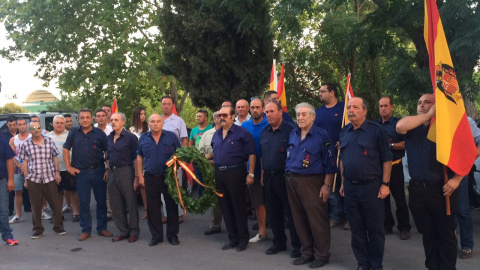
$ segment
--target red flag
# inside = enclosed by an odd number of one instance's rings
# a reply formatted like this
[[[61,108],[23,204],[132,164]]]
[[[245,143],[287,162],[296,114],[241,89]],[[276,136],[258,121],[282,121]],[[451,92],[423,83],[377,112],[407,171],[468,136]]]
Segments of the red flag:
[[[114,99],[114,100],[112,104],[111,110],[112,114],[115,113],[119,112],[118,111],[117,103],[116,98],[115,96]]]
[[[173,104],[173,109],[172,110],[173,114],[178,115],[177,112],[175,104]]]
[[[282,63],[282,66],[280,78],[278,82],[277,89],[277,93],[279,97],[279,99],[282,105],[284,113],[285,112],[287,112],[287,108],[286,95],[284,81],[284,63]]]
[[[436,115],[429,131],[428,138],[436,143],[437,155],[437,160],[441,163],[447,166],[459,175],[463,176],[468,174],[472,167],[477,155],[476,148],[468,121],[462,97],[454,69],[439,12],[435,0],[425,0],[425,13],[424,36],[429,55],[429,60],[431,80],[434,92],[436,105]]]

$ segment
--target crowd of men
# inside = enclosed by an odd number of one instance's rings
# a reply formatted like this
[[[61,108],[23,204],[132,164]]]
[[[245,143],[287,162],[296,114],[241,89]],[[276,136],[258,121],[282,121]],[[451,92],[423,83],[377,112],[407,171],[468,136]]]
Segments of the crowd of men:
[[[17,245],[9,225],[23,221],[21,209],[32,211],[33,239],[40,238],[45,231],[41,219],[53,219],[55,234],[65,235],[62,212],[74,211],[73,222],[79,222],[81,233],[78,240],[83,242],[92,236],[92,218],[90,208],[92,189],[96,203],[96,230],[99,236],[112,237],[113,242],[125,240],[136,243],[140,233],[137,192],[143,186],[146,190],[148,226],[151,234],[150,247],[164,241],[163,226],[166,222],[166,238],[171,245],[179,245],[179,225],[183,220],[183,212],[170,195],[165,181],[166,163],[179,147],[196,147],[215,168],[216,189],[225,196],[219,198],[212,210],[212,224],[204,233],[209,235],[221,232],[222,216],[228,235],[228,241],[221,249],[243,251],[251,244],[267,240],[267,225],[273,233],[272,246],[265,251],[268,256],[287,250],[287,227],[292,248],[290,254],[294,266],[308,264],[310,268],[318,268],[330,262],[330,229],[341,224],[351,231],[351,246],[359,269],[383,269],[385,234],[392,234],[395,224],[389,194],[395,199],[397,227],[400,239],[410,240],[409,207],[417,228],[422,235],[426,258],[425,265],[428,269],[455,269],[457,254],[454,217],[458,217],[461,239],[461,259],[471,258],[473,247],[473,224],[468,205],[468,191],[464,177],[451,172],[445,185],[442,166],[436,159],[436,144],[426,138],[430,122],[435,115],[435,100],[432,94],[422,95],[418,102],[417,115],[398,119],[393,116],[393,98],[384,96],[377,102],[381,118],[371,122],[366,119],[368,105],[362,97],[351,98],[347,105],[337,100],[338,90],[334,84],[325,83],[318,93],[325,106],[316,109],[308,103],[296,104],[296,123],[283,109],[276,92],[268,91],[263,97],[237,100],[235,108],[230,101],[225,101],[213,115],[213,125],[209,124],[207,110],[198,111],[196,117],[198,124],[188,136],[184,120],[172,113],[173,99],[167,96],[162,98],[162,115],[153,114],[148,117],[149,130],[138,137],[125,128],[126,118],[123,113],[112,113],[108,105],[95,112],[95,127],[90,109],[81,109],[78,114],[79,127],[71,128],[71,115],[56,115],[53,121],[54,130],[48,134],[33,116],[29,125],[24,118],[10,118],[0,140],[0,230],[4,241],[10,245]],[[409,206],[406,201],[402,160],[406,150],[409,160]],[[257,234],[251,239],[248,226],[249,208],[255,213]],[[8,221],[8,192],[14,192],[15,202],[10,203],[10,216],[15,203],[15,215]],[[469,119],[476,144],[480,144],[480,129]],[[118,231],[115,235],[107,230],[108,217],[113,219]],[[453,215],[446,215],[445,196],[449,196]],[[350,122],[342,128],[345,107]],[[52,218],[44,211],[47,202],[51,209]],[[202,180],[201,171],[195,166],[196,175]],[[64,195],[67,204],[62,209]]]

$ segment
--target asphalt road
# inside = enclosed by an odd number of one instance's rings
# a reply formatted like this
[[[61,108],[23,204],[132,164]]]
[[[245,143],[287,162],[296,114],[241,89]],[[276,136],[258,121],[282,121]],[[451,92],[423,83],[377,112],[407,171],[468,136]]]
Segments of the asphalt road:
[[[125,240],[115,243],[111,242],[111,238],[100,237],[93,233],[91,238],[81,242],[77,240],[80,235],[81,231],[78,223],[71,223],[72,213],[65,214],[65,220],[64,225],[67,232],[66,236],[58,236],[52,230],[53,225],[48,221],[44,221],[45,231],[42,238],[34,240],[30,239],[31,232],[31,213],[24,213],[25,222],[11,225],[14,235],[21,244],[12,247],[5,245],[0,245],[0,269],[106,269],[241,269],[309,269],[307,265],[295,266],[291,264],[292,260],[289,256],[291,246],[287,252],[266,256],[265,252],[271,245],[272,232],[268,229],[268,235],[270,239],[256,244],[250,244],[244,252],[238,252],[234,249],[225,251],[219,249],[228,241],[225,229],[222,233],[206,236],[203,233],[210,223],[210,212],[202,216],[190,214],[180,226],[180,231],[179,235],[180,245],[172,246],[166,241],[154,247],[148,246],[151,236],[149,232],[146,220],[140,220],[140,240],[134,243],[129,243]],[[414,226],[412,230],[412,238],[406,241],[400,240],[398,232],[386,236],[386,241],[384,261],[384,269],[424,269],[424,254],[421,237]],[[330,263],[321,269],[356,269],[356,262],[350,246],[350,231],[344,231],[342,227],[332,228]],[[457,269],[478,269],[480,264],[480,254],[474,251],[473,258],[465,260],[457,260]],[[480,211],[473,211],[475,227],[475,242],[480,244]],[[115,224],[111,220],[108,224],[108,228],[113,234],[117,233]],[[255,235],[256,231],[250,231],[251,236]],[[255,222],[249,221],[250,228]],[[140,208],[141,216],[144,208]]]

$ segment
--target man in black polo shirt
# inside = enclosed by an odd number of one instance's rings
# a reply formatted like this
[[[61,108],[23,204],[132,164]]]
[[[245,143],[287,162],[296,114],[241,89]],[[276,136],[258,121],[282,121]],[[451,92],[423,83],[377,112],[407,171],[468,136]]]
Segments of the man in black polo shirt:
[[[409,188],[409,206],[417,228],[422,235],[426,257],[425,266],[429,269],[455,269],[457,254],[457,242],[455,231],[454,219],[457,206],[458,191],[454,193],[463,177],[455,174],[444,185],[443,165],[436,160],[436,144],[427,138],[430,121],[435,115],[435,97],[431,94],[423,94],[417,104],[417,115],[403,118],[397,124],[397,132],[405,135],[405,141],[408,160],[409,173],[411,177]],[[446,215],[446,209],[445,194],[450,196],[452,215]]]
[[[374,269],[383,269],[384,238],[384,224],[385,204],[383,200],[389,193],[389,186],[392,163],[392,155],[385,130],[379,124],[366,120],[367,105],[362,98],[356,97],[349,101],[347,107],[348,117],[351,123],[347,124],[340,133],[340,167],[342,174],[342,184],[339,191],[341,195],[345,196],[345,208],[352,233],[351,244],[358,266],[357,270]]]
[[[404,183],[404,177],[402,159],[405,152],[405,143],[403,135],[398,134],[396,130],[396,125],[399,119],[393,116],[393,111],[394,107],[392,97],[384,96],[379,101],[379,109],[381,117],[375,121],[385,129],[387,134],[389,143],[393,156],[391,177],[390,184],[390,190],[392,195],[395,200],[396,209],[396,215],[398,223],[397,228],[399,230],[401,239],[406,240],[410,239],[410,231],[411,227],[409,217],[408,207],[406,201]],[[392,228],[395,224],[391,208],[390,196],[385,197],[385,221],[384,226],[385,230],[385,234],[392,234]]]
[[[297,126],[283,120],[282,106],[276,99],[267,103],[265,109],[267,120],[270,124],[262,129],[260,140],[261,163],[263,174],[263,183],[265,190],[265,203],[270,224],[274,236],[273,240],[273,244],[266,252],[267,255],[272,255],[282,251],[286,250],[287,237],[285,233],[285,217],[287,217],[291,243],[293,247],[291,254],[292,259],[300,256],[300,250],[301,244],[295,229],[287,193],[285,178],[285,164],[290,133]]]

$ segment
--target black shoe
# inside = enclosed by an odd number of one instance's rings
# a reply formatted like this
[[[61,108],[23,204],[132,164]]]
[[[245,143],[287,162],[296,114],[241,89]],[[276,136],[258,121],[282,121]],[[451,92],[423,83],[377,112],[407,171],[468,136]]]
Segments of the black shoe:
[[[154,238],[153,237],[149,243],[149,246],[156,246],[158,244],[163,242],[163,240],[159,240]]]
[[[390,226],[390,228],[386,227],[384,229],[384,234],[387,235],[393,234],[393,230]]]
[[[172,245],[179,245],[179,241],[177,236],[173,236],[168,238],[168,242]]]
[[[274,245],[273,246],[269,248],[266,252],[267,255],[273,255],[278,253],[282,251],[285,251],[287,249],[286,246],[282,246]]]
[[[323,266],[329,262],[328,260],[315,259],[309,266],[309,268],[318,268]]]
[[[237,252],[239,252],[243,251],[247,248],[247,244],[239,244],[237,248]]]
[[[79,215],[74,215],[72,221],[74,223],[79,222]]]
[[[297,258],[301,257],[301,253],[299,248],[294,248],[291,252],[290,257],[293,258]]]
[[[255,231],[259,230],[259,226],[257,222],[256,225],[255,223],[252,227],[252,230],[256,230]]]
[[[293,265],[301,265],[312,262],[313,260],[314,262],[314,258],[312,257],[308,258],[302,257],[299,258],[293,261]]]
[[[221,233],[221,230],[217,230],[209,229],[205,231],[204,234],[205,235],[210,235],[218,233]]]
[[[224,245],[221,249],[223,250],[227,250],[238,246],[238,243],[228,242],[228,243]]]

